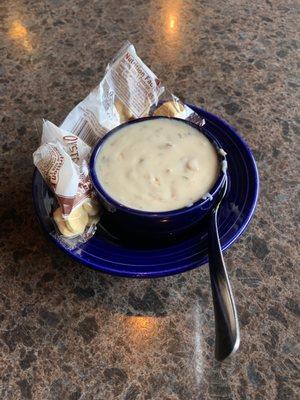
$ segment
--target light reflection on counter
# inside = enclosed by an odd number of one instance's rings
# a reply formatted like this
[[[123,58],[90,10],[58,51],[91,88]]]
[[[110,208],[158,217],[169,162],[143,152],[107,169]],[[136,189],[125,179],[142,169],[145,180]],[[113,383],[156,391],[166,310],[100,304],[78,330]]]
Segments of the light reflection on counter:
[[[155,9],[150,15],[148,24],[153,27],[154,34],[153,36],[155,51],[158,55],[159,59],[163,62],[173,63],[184,50],[188,46],[187,39],[185,35],[186,26],[189,26],[189,5],[182,0],[165,0],[161,2],[159,10]]]
[[[18,43],[22,45],[23,48],[27,51],[31,53],[33,50],[33,48],[28,29],[22,24],[20,20],[17,19],[12,21],[8,32],[8,36],[12,39]]]
[[[160,341],[159,337],[162,335],[164,323],[165,321],[159,317],[141,315],[136,316],[120,315],[118,317],[118,325],[122,332],[122,335],[128,345],[132,349],[134,349],[140,353],[144,353],[151,354],[159,345]]]
[[[199,307],[195,307],[193,312],[194,316],[194,321],[195,325],[194,332],[194,365],[195,379],[198,385],[201,383],[203,372],[203,366],[202,343],[202,326],[201,315],[203,315],[203,312],[200,306]]]
[[[128,332],[131,340],[136,344],[138,343],[142,344],[146,341],[150,339],[155,337],[158,332],[158,318],[150,316],[130,316],[125,318],[125,322],[128,328]]]
[[[174,34],[178,33],[178,15],[172,12],[169,14],[167,14],[166,21],[166,31],[167,35],[176,35]]]
[[[175,0],[171,1],[164,1],[162,9],[162,18],[164,21],[164,31],[167,42],[171,42],[175,41],[178,37],[180,33],[180,20],[182,5],[182,0]]]

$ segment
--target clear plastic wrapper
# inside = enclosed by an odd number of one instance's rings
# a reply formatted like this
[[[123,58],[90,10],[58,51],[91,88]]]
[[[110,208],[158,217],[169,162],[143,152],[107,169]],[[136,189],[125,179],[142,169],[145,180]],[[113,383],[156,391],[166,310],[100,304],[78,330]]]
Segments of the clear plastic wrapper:
[[[74,247],[90,238],[95,232],[100,213],[100,209],[93,190],[88,171],[88,163],[91,152],[96,143],[109,131],[115,127],[129,120],[149,116],[159,116],[174,117],[189,120],[201,126],[206,122],[201,117],[166,89],[158,78],[143,62],[136,53],[134,46],[130,43],[126,42],[106,69],[104,78],[96,88],[70,112],[59,128],[49,121],[44,121],[41,145],[34,154],[34,163],[55,195],[59,206],[52,214],[57,228],[56,233],[58,238],[70,247]]]
[[[55,195],[58,205],[53,211],[53,218],[56,228],[54,235],[67,246],[72,248],[89,239],[95,232],[100,213],[100,208],[95,196],[89,174],[88,165],[87,163],[90,156],[91,148],[74,135],[61,129],[48,121],[43,121],[42,145],[33,153],[33,160],[35,165],[38,169],[46,182]]]
[[[200,125],[204,125],[204,120],[197,115],[191,108],[184,104],[175,96],[165,89],[161,82],[157,77],[143,62],[136,53],[134,46],[127,41],[106,69],[105,76],[98,86],[82,101],[73,109],[62,123],[61,128],[73,133],[78,136],[85,142],[92,147],[110,130],[124,122],[133,119],[155,115],[174,117],[191,120]]]

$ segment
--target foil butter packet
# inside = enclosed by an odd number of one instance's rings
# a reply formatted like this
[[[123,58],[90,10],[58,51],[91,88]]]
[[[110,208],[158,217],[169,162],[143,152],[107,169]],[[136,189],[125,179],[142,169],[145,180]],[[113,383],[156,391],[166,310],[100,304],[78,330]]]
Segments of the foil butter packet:
[[[40,147],[33,153],[33,162],[54,194],[57,201],[57,207],[52,214],[56,229],[54,235],[68,247],[73,248],[84,242],[93,236],[101,213],[89,175],[88,164],[92,150],[99,140],[109,131],[119,125],[132,119],[150,116],[163,116],[180,118],[189,120],[201,126],[206,122],[189,107],[182,102],[165,88],[155,74],[146,66],[136,53],[134,46],[130,43],[126,42],[106,69],[104,77],[98,86],[82,101],[71,111],[59,127],[48,121],[44,120]]]

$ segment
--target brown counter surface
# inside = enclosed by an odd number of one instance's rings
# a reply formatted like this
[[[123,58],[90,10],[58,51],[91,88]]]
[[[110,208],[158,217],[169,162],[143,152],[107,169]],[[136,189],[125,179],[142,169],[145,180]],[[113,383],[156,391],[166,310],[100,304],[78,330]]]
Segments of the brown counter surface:
[[[1,112],[0,160],[1,183],[0,211],[1,219],[0,260],[1,277],[0,288],[0,400],[30,399],[37,400],[200,400],[205,399],[296,400],[297,356],[297,323],[299,316],[298,292],[299,240],[296,225],[299,209],[296,139],[299,129],[299,83],[296,79],[297,63],[296,54],[297,46],[296,1],[263,0],[250,2],[233,0],[108,1],[8,0],[0,4],[1,64],[0,68]],[[40,136],[35,124],[43,117],[59,124],[76,103],[87,95],[103,76],[105,66],[126,39],[134,43],[139,55],[174,92],[184,100],[201,106],[225,119],[239,131],[252,148],[258,164],[261,182],[260,198],[255,216],[247,231],[227,252],[226,259],[240,317],[242,346],[235,356],[221,364],[214,360],[214,324],[208,270],[204,267],[176,276],[153,280],[130,280],[103,275],[75,263],[45,239],[35,219],[31,197],[32,153],[38,145]]]

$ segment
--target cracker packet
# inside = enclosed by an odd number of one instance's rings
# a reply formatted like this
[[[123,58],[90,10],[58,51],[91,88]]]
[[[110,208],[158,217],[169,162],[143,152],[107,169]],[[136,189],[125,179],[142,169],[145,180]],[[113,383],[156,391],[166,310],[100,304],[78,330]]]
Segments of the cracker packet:
[[[82,101],[73,109],[62,123],[61,128],[71,132],[79,137],[86,143],[92,147],[109,131],[119,125],[132,119],[150,116],[162,116],[175,117],[189,120],[201,126],[206,122],[201,117],[166,89],[158,78],[143,62],[137,55],[134,47],[130,42],[126,42],[106,69],[104,78],[96,88]]]
[[[100,208],[89,176],[88,163],[92,149],[105,134],[117,126],[130,120],[150,116],[159,116],[174,117],[188,120],[202,126],[205,122],[201,117],[164,87],[161,81],[143,62],[138,56],[134,47],[130,42],[126,42],[113,59],[106,69],[104,77],[97,87],[70,112],[59,127],[48,121],[43,121],[43,129],[40,147],[36,150],[33,156],[35,165],[54,194],[57,201],[58,207],[52,211],[52,215],[56,228],[54,235],[69,247],[73,248],[91,238],[95,232],[97,223],[100,217]]]
[[[52,234],[68,247],[73,248],[91,238],[96,230],[96,225],[99,220],[100,212],[100,208],[94,192],[89,174],[88,163],[92,149],[77,136],[58,127],[49,121],[44,120],[41,145],[33,154],[33,161],[49,187],[55,195],[57,206],[53,211],[52,215],[54,222],[55,229]]]

